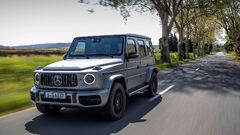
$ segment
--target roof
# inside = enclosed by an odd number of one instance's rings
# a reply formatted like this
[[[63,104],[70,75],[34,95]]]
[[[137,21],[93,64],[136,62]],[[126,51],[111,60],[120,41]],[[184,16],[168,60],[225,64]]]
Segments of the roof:
[[[127,33],[129,34],[116,34],[102,35],[95,35],[87,36],[75,37],[77,38],[81,38],[94,37],[100,37],[113,36],[128,36],[140,38],[151,39],[150,37],[145,36],[137,34]]]

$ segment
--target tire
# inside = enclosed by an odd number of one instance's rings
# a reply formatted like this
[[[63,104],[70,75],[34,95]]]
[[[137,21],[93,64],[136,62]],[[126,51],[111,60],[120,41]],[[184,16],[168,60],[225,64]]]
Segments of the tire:
[[[108,102],[104,109],[105,114],[103,114],[107,117],[106,118],[110,120],[115,121],[121,118],[123,115],[126,108],[126,97],[125,90],[122,84],[120,83],[114,83],[114,84],[111,90],[109,97]]]
[[[157,95],[158,85],[157,73],[155,72],[153,72],[151,78],[150,82],[149,83],[149,87],[147,91],[145,93],[146,95],[152,97],[156,95]]]
[[[36,107],[38,110],[40,112],[47,115],[56,114],[58,114],[61,108],[62,107],[56,106],[44,105],[36,104]]]

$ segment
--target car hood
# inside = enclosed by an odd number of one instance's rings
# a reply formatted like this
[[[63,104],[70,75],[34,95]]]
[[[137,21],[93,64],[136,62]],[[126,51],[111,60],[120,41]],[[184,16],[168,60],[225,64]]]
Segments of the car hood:
[[[97,66],[104,66],[114,64],[121,63],[123,62],[121,58],[100,58],[96,59],[69,59],[53,63],[43,68],[43,70],[75,70],[82,70],[90,68]]]

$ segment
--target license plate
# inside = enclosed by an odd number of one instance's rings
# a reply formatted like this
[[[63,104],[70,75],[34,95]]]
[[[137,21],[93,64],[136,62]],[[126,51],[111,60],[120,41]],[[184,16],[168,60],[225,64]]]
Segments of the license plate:
[[[55,92],[45,92],[44,94],[44,98],[48,98],[57,99],[66,99],[66,94],[65,93]]]

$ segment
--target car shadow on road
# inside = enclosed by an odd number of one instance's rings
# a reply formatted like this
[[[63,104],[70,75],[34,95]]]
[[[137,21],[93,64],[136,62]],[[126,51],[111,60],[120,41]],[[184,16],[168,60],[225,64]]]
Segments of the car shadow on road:
[[[117,121],[108,121],[103,118],[99,110],[93,110],[71,109],[63,109],[59,115],[50,116],[40,115],[34,118],[30,121],[25,124],[25,129],[32,134],[49,135],[55,134],[60,135],[65,135],[70,134],[68,135],[80,134],[87,135],[91,134],[96,135],[108,135],[114,133],[116,133],[120,131],[128,125],[132,123],[144,122],[147,120],[142,117],[148,113],[162,101],[162,97],[158,96],[151,98],[144,97],[144,96],[140,94],[129,98],[125,114],[123,118]]]

